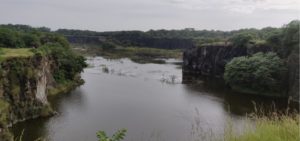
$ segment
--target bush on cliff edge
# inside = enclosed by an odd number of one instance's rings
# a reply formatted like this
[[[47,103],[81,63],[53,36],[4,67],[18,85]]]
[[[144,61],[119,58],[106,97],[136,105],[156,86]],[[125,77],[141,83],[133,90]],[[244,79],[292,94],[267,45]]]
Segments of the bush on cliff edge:
[[[283,76],[286,71],[286,68],[283,63],[281,59],[274,53],[257,53],[252,56],[248,56],[238,57],[231,60],[225,67],[224,80],[225,78],[226,83],[230,85],[233,89],[240,92],[244,92],[254,94],[260,94],[272,96],[281,96],[282,92],[282,80]]]

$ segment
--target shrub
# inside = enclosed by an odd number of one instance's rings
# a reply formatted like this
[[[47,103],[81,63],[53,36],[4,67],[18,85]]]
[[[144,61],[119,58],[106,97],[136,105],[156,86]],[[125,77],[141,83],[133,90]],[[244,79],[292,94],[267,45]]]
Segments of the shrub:
[[[228,40],[231,42],[234,47],[247,47],[250,42],[250,41],[254,39],[253,35],[248,33],[240,33],[236,35],[235,35]]]
[[[231,60],[225,67],[224,79],[232,88],[238,91],[257,94],[261,94],[275,96],[282,93],[282,79],[286,69],[281,59],[274,53],[267,53],[265,54],[261,53],[257,53],[252,56],[248,57],[249,56],[238,57]]]
[[[56,43],[61,45],[62,46],[66,48],[69,47],[69,44],[67,40],[62,35],[51,33],[45,33],[40,37],[40,41],[42,45],[51,44],[52,42],[52,44]]]
[[[53,58],[56,62],[57,66],[54,70],[54,78],[56,81],[61,83],[69,80],[73,80],[76,74],[82,72],[84,67],[87,67],[87,64],[85,62],[85,58],[76,54],[68,47],[66,47],[59,43],[49,43],[45,45],[44,45],[33,52],[37,55],[48,55],[48,56]]]
[[[95,134],[97,134],[97,139],[98,137],[99,141],[119,141],[123,140],[127,131],[126,129],[120,129],[122,130],[118,130],[112,137],[108,137],[105,132],[106,131],[99,131]]]
[[[1,28],[0,31],[0,47],[20,47],[19,44],[20,46],[20,41],[19,43],[18,38],[16,32],[13,31],[8,29]]]
[[[24,41],[26,47],[38,47],[40,44],[39,39],[36,35],[32,34],[26,34],[22,36],[22,40]]]

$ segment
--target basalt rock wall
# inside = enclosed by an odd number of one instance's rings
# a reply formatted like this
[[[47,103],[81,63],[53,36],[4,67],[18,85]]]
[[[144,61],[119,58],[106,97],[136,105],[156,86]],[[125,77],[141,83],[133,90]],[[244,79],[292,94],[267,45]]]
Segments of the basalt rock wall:
[[[52,66],[54,65],[50,59],[46,57],[29,57],[27,58],[12,58],[1,62],[0,67],[0,105],[3,105],[0,108],[0,140],[11,140],[8,131],[6,134],[7,127],[15,123],[29,119],[36,118],[42,116],[48,116],[54,113],[50,106],[47,99],[47,88],[53,79],[51,71]]]
[[[222,78],[225,69],[225,65],[235,57],[245,56],[246,55],[250,55],[259,52],[268,52],[273,50],[271,48],[266,46],[246,48],[242,47],[224,46],[203,46],[205,47],[200,47],[188,49],[183,53],[183,78],[184,82],[192,81],[193,79],[197,79],[203,77],[213,77]]]
[[[225,65],[235,57],[245,56],[254,54],[258,52],[264,52],[264,53],[273,51],[271,47],[265,46],[250,47],[246,48],[242,47],[224,46],[205,46],[203,47],[193,48],[185,50],[183,54],[183,83],[188,83],[209,78],[218,78],[223,79],[224,69],[225,71]],[[284,60],[287,66],[288,72],[287,78],[283,79],[287,81],[287,85],[286,96],[291,97],[293,101],[299,102],[299,52],[293,52]]]
[[[0,141],[13,141],[13,135],[8,131],[8,127],[18,122],[30,119],[41,117],[51,116],[56,113],[52,109],[47,97],[53,92],[54,88],[56,93],[66,92],[66,90],[70,90],[83,83],[77,83],[74,79],[74,83],[70,83],[73,85],[64,85],[58,84],[55,80],[53,76],[53,72],[57,65],[54,59],[49,58],[51,57],[34,55],[34,56],[23,58],[25,57],[17,57],[4,60],[0,62]],[[78,82],[82,80],[79,74],[78,76]]]

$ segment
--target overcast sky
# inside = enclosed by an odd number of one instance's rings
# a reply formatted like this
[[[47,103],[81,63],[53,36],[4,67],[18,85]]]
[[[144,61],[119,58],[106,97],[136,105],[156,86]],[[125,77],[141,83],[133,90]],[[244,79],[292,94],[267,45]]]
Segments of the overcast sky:
[[[130,30],[168,29],[181,29],[186,28],[205,29],[228,30],[253,27],[258,28],[269,26],[273,26],[278,27],[294,19],[299,19],[300,7],[300,0],[0,0],[0,24],[5,24],[9,23],[16,24],[26,24],[34,26],[45,26],[54,29],[62,28],[77,29],[85,29],[101,31]]]

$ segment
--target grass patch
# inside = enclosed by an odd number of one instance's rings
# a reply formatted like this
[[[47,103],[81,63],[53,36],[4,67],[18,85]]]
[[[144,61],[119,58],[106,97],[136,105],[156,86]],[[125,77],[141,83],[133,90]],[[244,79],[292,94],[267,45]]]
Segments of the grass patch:
[[[299,120],[300,116],[298,115],[294,117],[292,116],[287,116],[267,118],[265,117],[259,118],[255,120],[255,128],[253,129],[246,129],[246,130],[242,135],[238,136],[235,135],[231,133],[227,133],[225,136],[225,141],[298,141],[300,140],[299,127]]]
[[[31,50],[31,48],[0,48],[0,61],[10,58],[21,57],[29,57],[34,55],[34,54]]]

